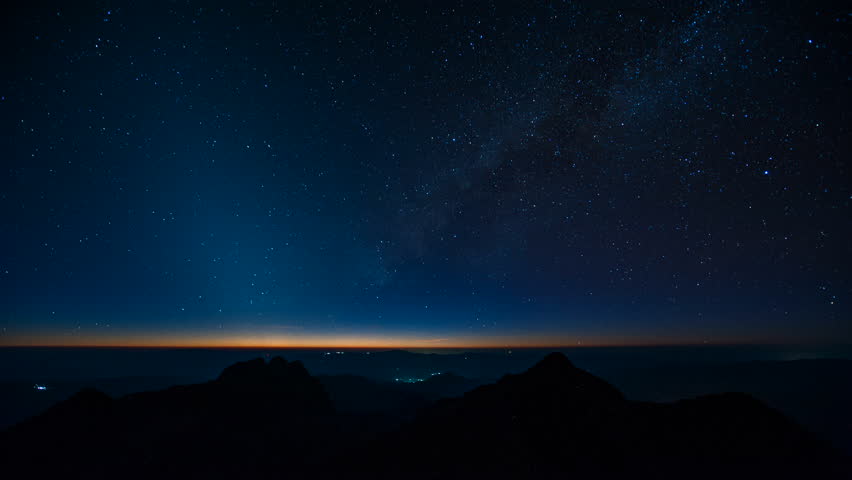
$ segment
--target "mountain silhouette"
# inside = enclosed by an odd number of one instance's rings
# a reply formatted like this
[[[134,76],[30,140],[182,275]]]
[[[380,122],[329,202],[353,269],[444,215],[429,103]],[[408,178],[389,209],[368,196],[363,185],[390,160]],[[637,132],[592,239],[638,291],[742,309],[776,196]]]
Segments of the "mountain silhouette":
[[[753,474],[772,472],[776,479],[820,471],[829,476],[838,466],[837,454],[787,418],[747,395],[732,393],[708,396],[667,404],[632,402],[606,382],[574,366],[564,355],[554,352],[523,374],[507,375],[494,384],[478,387],[460,398],[441,400],[411,423],[369,449],[383,454],[369,459],[370,468],[403,474],[417,465],[423,479],[453,471],[456,476],[480,476],[490,478],[510,478],[518,476],[580,474],[596,477],[665,478],[715,478],[718,474],[730,478],[746,478]]]
[[[834,359],[802,359],[782,361],[758,361],[697,365],[673,365],[606,371],[607,379],[617,384],[628,396],[653,401],[669,401],[726,391],[747,392],[817,433],[848,454],[852,454],[852,393],[852,360]]]
[[[297,472],[324,452],[322,445],[334,430],[328,420],[334,415],[334,408],[320,382],[309,374],[300,362],[291,362],[277,356],[267,363],[262,359],[241,362],[226,368],[218,378],[207,383],[171,387],[162,391],[138,393],[115,399],[93,390],[84,390],[39,416],[9,429],[2,439],[8,465],[14,465],[24,473],[36,465],[44,475],[104,478],[127,477],[203,475],[208,478],[227,478],[236,476],[260,474],[286,467]],[[120,470],[124,465],[136,465],[133,471]]]
[[[415,386],[375,382],[356,376],[312,377],[301,363],[278,358],[249,360],[226,367],[214,381],[113,398],[94,390],[87,390],[0,434],[0,470],[15,479],[23,475],[66,478],[380,478],[561,478],[572,475],[599,478],[792,478],[796,476],[831,478],[848,472],[838,454],[781,414],[748,395],[728,392],[665,404],[629,401],[610,384],[574,366],[563,354],[550,354],[524,373],[507,375],[495,383],[431,403],[411,389],[423,384],[458,386],[468,380],[456,375],[438,375]]]

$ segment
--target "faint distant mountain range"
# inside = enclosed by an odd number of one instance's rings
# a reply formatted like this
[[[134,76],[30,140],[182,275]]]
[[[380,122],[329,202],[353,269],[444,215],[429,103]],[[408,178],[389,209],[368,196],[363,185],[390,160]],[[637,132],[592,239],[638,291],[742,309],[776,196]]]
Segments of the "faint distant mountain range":
[[[707,396],[666,404],[630,401],[610,384],[574,366],[563,354],[551,354],[524,373],[511,375],[461,394],[473,381],[454,375],[439,375],[413,384],[380,383],[353,376],[312,377],[302,364],[275,357],[268,362],[258,359],[229,366],[214,381],[113,398],[94,390],[84,390],[45,412],[2,433],[0,440],[0,472],[65,478],[368,478],[401,477],[430,478],[501,478],[560,477],[573,474],[597,478],[750,478],[839,477],[846,473],[846,459],[794,422],[750,396],[732,393]],[[439,397],[459,393],[458,397],[432,401]]]

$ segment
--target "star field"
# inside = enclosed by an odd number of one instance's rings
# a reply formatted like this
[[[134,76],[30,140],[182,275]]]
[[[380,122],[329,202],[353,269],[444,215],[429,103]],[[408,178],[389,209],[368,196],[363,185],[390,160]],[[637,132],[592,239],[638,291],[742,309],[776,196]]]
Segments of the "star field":
[[[0,258],[0,344],[550,345],[652,343],[851,341],[852,185],[850,181],[850,9],[828,2],[493,2],[409,4],[405,2],[97,3],[18,6],[3,16],[4,61],[0,83],[2,249]]]

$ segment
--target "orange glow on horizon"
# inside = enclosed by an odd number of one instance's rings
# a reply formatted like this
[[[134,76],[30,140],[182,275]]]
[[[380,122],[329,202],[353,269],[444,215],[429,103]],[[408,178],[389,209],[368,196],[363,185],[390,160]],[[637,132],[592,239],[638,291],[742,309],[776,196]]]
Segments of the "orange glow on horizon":
[[[763,340],[726,339],[720,342],[697,342],[693,339],[624,337],[562,338],[555,336],[423,338],[413,336],[323,335],[306,336],[254,335],[233,335],[217,337],[184,334],[180,335],[128,335],[102,336],[34,335],[0,339],[0,347],[71,347],[126,348],[289,348],[321,349],[326,348],[349,349],[454,349],[553,348],[655,346],[762,344],[771,343]]]
[[[147,330],[114,327],[113,331],[81,332],[53,329],[23,329],[0,335],[0,347],[17,347],[208,348],[284,349],[288,348],[321,349],[474,349],[613,347],[694,346],[707,345],[777,345],[800,343],[805,339],[747,336],[716,332],[714,336],[698,337],[695,332],[671,331],[662,334],[658,332],[511,332],[473,335],[467,332],[441,331],[389,331],[315,330],[311,331],[283,326],[270,326],[266,328],[234,329],[224,331],[219,329]]]
[[[339,337],[289,339],[258,337],[233,337],[220,339],[176,337],[146,338],[70,338],[41,337],[0,343],[0,346],[16,347],[136,347],[159,348],[344,348],[361,349],[432,348],[436,349],[453,348],[503,348],[507,347],[524,348],[553,347],[557,345],[528,339],[507,339],[502,342],[498,341],[461,339],[443,339],[439,340],[408,338]],[[562,347],[573,346],[593,346],[584,342],[558,345]],[[608,344],[592,344],[599,347]]]

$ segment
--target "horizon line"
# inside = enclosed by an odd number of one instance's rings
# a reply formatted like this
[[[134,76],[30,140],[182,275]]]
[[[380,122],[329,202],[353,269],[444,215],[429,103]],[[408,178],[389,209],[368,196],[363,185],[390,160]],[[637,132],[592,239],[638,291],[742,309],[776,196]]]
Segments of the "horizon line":
[[[11,348],[44,348],[89,349],[207,349],[252,350],[272,349],[279,350],[321,349],[340,350],[372,350],[379,351],[402,350],[493,350],[497,349],[510,350],[600,348],[652,348],[675,347],[710,347],[761,346],[765,347],[778,346],[852,346],[852,343],[836,342],[775,342],[743,341],[741,342],[681,342],[659,343],[603,343],[520,345],[495,344],[491,345],[404,345],[354,345],[350,346],[340,345],[271,345],[267,344],[249,345],[222,345],[212,344],[208,345],[190,344],[163,345],[155,344],[14,344],[0,345],[0,349]]]

